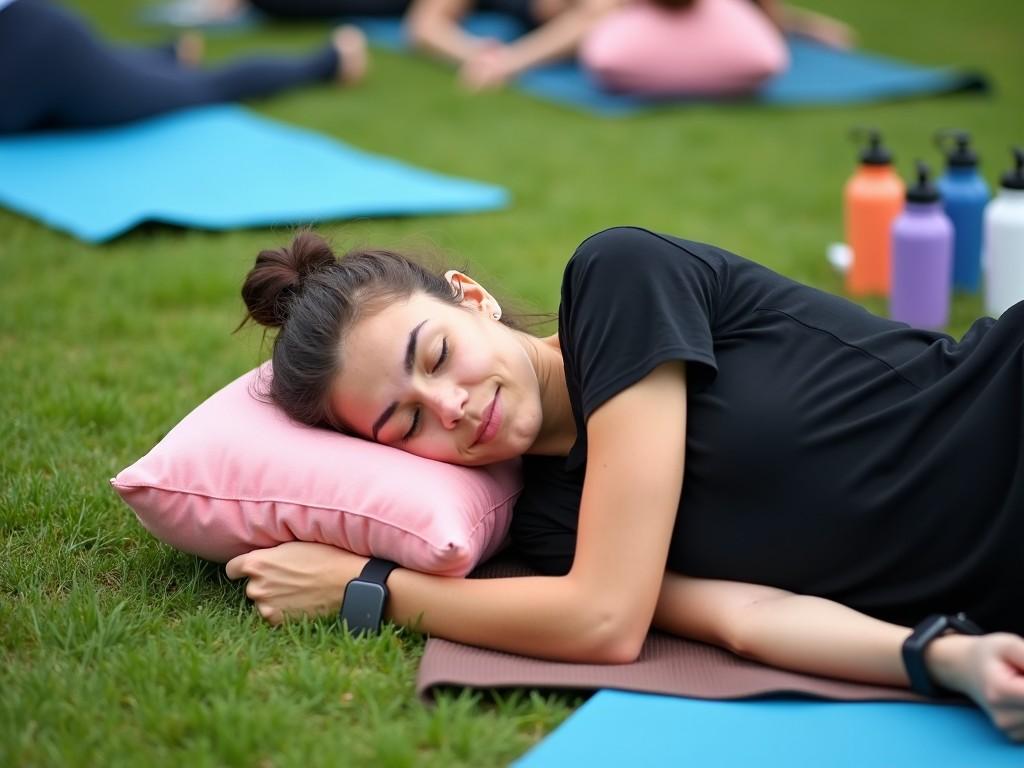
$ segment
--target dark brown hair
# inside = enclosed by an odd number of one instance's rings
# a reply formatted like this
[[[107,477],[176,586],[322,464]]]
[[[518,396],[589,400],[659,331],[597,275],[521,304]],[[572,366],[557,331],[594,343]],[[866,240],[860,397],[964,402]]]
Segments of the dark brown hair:
[[[419,292],[457,306],[462,297],[445,279],[407,256],[388,250],[351,250],[338,260],[327,241],[310,230],[299,231],[289,246],[260,252],[240,291],[248,311],[239,328],[250,320],[269,328],[279,328],[272,351],[273,374],[268,392],[270,399],[296,420],[306,424],[341,427],[331,415],[329,392],[340,366],[340,349],[344,334],[360,317],[375,313],[388,304]],[[505,324],[515,327],[514,321],[502,319]]]
[[[670,9],[683,9],[694,5],[697,0],[650,0],[656,5]]]

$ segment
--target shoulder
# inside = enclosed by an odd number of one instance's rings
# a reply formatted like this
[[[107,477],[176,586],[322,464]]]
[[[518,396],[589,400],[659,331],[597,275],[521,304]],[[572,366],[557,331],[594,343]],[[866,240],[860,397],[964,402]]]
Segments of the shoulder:
[[[645,270],[679,268],[695,262],[716,274],[723,265],[722,251],[712,246],[659,233],[637,226],[616,226],[593,234],[580,243],[567,265],[564,280],[593,272],[608,273],[641,267]]]

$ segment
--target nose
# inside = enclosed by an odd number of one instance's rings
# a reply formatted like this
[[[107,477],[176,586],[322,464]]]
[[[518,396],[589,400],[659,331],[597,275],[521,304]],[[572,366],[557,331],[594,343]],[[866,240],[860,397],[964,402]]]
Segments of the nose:
[[[428,395],[428,401],[444,428],[449,430],[454,428],[464,416],[466,404],[468,400],[468,390],[448,383],[438,382],[431,390]]]

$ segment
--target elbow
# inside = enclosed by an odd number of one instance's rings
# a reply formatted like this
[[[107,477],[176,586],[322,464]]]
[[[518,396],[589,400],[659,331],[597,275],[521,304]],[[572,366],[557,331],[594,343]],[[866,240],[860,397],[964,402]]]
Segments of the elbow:
[[[746,604],[741,611],[736,612],[728,623],[719,630],[719,645],[742,658],[759,661],[764,651],[765,641],[764,607],[767,603],[770,612],[775,611],[776,602],[792,594],[778,590],[772,590],[772,594],[767,594]]]
[[[754,646],[749,632],[745,632],[742,626],[734,626],[721,634],[719,645],[737,656],[747,659],[754,659]]]
[[[602,646],[598,663],[611,665],[628,664],[636,662],[640,656],[646,636],[639,639],[627,637],[618,638]]]
[[[626,621],[624,617],[607,612],[603,612],[595,616],[588,617],[586,637],[581,649],[586,657],[580,660],[588,663],[609,664],[626,664],[635,662],[639,657],[646,639],[648,627],[639,621]]]

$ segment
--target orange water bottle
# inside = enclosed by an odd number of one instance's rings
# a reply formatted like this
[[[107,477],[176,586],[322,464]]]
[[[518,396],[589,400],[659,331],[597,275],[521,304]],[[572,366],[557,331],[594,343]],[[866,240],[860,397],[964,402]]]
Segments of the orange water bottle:
[[[852,264],[847,273],[847,290],[854,296],[878,295],[889,296],[891,281],[891,230],[893,222],[903,209],[905,190],[903,181],[893,168],[891,155],[883,145],[880,133],[873,129],[866,132],[868,143],[859,156],[860,166],[844,187],[844,203],[846,241],[852,252]]]

